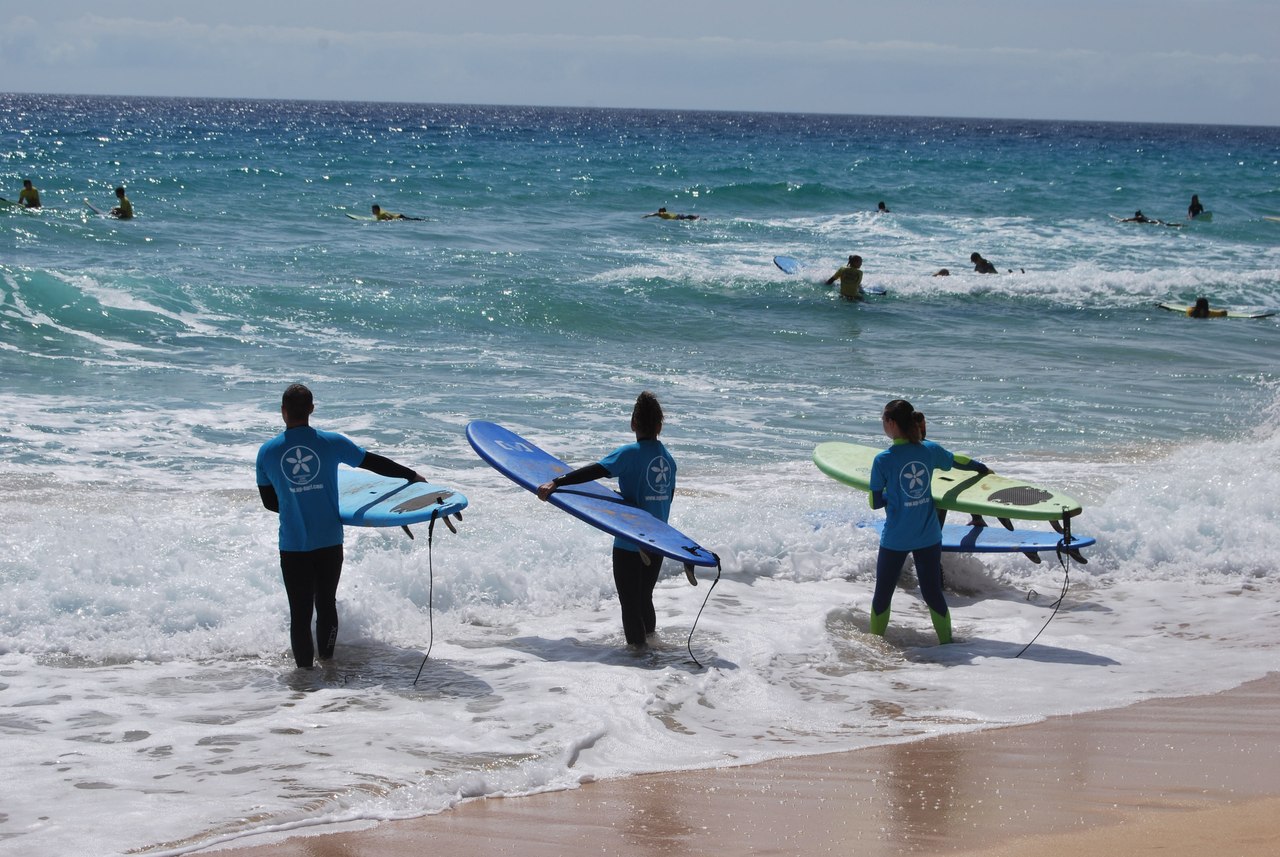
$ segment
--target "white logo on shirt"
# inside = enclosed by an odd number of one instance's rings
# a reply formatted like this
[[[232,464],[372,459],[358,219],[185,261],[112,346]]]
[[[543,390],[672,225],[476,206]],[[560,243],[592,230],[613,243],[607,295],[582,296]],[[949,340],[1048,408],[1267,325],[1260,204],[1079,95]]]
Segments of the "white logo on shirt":
[[[315,452],[304,446],[295,446],[286,451],[281,460],[282,470],[286,478],[295,485],[304,485],[315,479],[319,474],[319,457]]]
[[[922,498],[929,492],[930,485],[928,469],[921,462],[913,461],[907,463],[903,468],[900,474],[900,487],[908,499],[915,500]]]
[[[654,492],[664,495],[670,495],[672,477],[671,466],[668,460],[661,455],[651,460],[646,469],[646,479],[649,489]]]

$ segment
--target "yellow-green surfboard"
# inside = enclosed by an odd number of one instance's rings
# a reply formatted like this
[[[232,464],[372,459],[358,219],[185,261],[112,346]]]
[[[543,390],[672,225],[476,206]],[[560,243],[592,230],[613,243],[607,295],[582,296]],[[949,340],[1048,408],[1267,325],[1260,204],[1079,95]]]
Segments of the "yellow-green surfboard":
[[[931,481],[933,499],[938,509],[1008,519],[1056,521],[1078,515],[1082,510],[1080,503],[1065,494],[1018,480],[990,473],[982,477],[970,471],[955,469],[949,471],[934,470]],[[828,442],[817,445],[813,454],[814,463],[825,474],[838,481],[864,491],[869,491],[872,462],[883,449],[844,442]]]

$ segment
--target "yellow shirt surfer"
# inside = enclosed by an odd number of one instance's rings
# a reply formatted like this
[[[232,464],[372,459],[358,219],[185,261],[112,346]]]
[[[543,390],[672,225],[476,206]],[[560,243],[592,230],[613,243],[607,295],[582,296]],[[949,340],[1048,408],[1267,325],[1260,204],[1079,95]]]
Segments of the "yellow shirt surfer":
[[[375,219],[379,221],[398,220],[421,220],[424,218],[412,217],[398,213],[384,211],[376,204],[371,205],[371,211]]]
[[[18,200],[21,205],[28,208],[41,208],[41,202],[38,190],[34,188],[33,183],[29,180],[24,180],[23,185],[23,189],[19,194]]]
[[[851,255],[848,259],[848,264],[840,268],[829,278],[824,283],[829,286],[834,284],[836,280],[840,280],[840,295],[847,300],[858,300],[864,297],[861,285],[863,274],[861,269],[862,259],[859,255]]]
[[[125,194],[125,188],[122,186],[116,188],[115,192],[118,202],[118,206],[111,209],[110,214],[119,219],[133,219],[134,213],[132,205]]]

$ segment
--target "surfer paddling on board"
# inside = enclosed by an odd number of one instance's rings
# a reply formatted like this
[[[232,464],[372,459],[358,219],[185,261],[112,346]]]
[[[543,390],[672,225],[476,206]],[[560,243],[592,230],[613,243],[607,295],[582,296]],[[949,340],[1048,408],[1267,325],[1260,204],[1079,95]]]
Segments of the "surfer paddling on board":
[[[658,437],[663,428],[664,413],[654,393],[645,390],[638,397],[632,411],[630,426],[635,435],[635,442],[618,448],[597,462],[566,473],[540,485],[537,490],[538,499],[545,501],[559,488],[615,476],[618,481],[618,491],[628,503],[645,511],[664,522],[668,520],[676,479],[676,463]],[[646,554],[634,542],[615,537],[612,554],[614,579],[619,599],[624,635],[629,649],[640,650],[647,646],[649,637],[656,632],[656,614],[653,602],[653,592],[660,575],[663,557]]]
[[[891,601],[908,553],[914,557],[921,594],[928,607],[940,643],[952,642],[951,619],[942,588],[941,548],[942,530],[933,499],[931,482],[933,470],[958,468],[985,474],[991,471],[979,461],[951,453],[940,445],[923,440],[924,422],[906,400],[893,400],[884,407],[881,427],[894,444],[874,458],[870,478],[870,501],[873,509],[885,508],[886,512],[877,561],[875,589],[871,607],[870,632],[883,637],[889,622]]]
[[[424,218],[414,217],[398,213],[383,211],[378,204],[372,204],[371,211],[374,218],[379,221],[396,220],[415,220],[417,221],[424,220]]]
[[[860,300],[865,297],[861,286],[863,275],[861,268],[862,262],[862,257],[858,255],[850,255],[848,259],[848,263],[840,268],[824,282],[829,287],[839,280],[841,297],[847,300]]]
[[[655,212],[642,216],[642,219],[652,217],[656,217],[666,220],[694,220],[699,219],[699,215],[669,213],[665,207],[661,207]]]
[[[314,410],[313,394],[304,384],[292,384],[283,394],[280,412],[286,429],[260,447],[256,460],[257,483],[263,506],[279,515],[279,545],[280,563],[290,609],[290,643],[297,668],[312,669],[317,652],[312,637],[312,617],[314,612],[319,659],[332,660],[338,629],[336,597],[343,561],[343,527],[339,516],[338,463],[411,482],[426,482],[418,473],[382,456],[367,452],[342,434],[312,428],[308,421]]]
[[[1210,309],[1208,298],[1203,296],[1197,298],[1193,306],[1189,307],[1186,311],[1187,316],[1195,318],[1201,318],[1224,317],[1228,316],[1228,311],[1223,309]]]

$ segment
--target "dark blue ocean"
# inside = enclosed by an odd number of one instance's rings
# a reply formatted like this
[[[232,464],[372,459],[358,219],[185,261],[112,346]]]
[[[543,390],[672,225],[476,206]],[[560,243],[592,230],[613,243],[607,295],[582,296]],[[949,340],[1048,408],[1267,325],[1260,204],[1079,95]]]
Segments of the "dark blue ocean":
[[[0,731],[9,747],[0,774],[25,786],[0,811],[0,853],[176,853],[260,833],[437,813],[468,797],[567,788],[591,779],[834,750],[1235,685],[1273,668],[1280,587],[1271,540],[1280,506],[1280,319],[1191,319],[1157,308],[1159,301],[1280,309],[1280,201],[1280,128],[777,114],[0,95],[0,195],[12,201],[29,178],[44,198],[38,213],[0,205]],[[1026,657],[1012,657],[1048,619],[1064,569],[1015,557],[949,557],[947,574],[959,644],[934,648],[927,613],[907,579],[886,641],[865,634],[876,550],[864,497],[825,478],[809,461],[815,443],[836,439],[879,445],[879,409],[901,396],[929,414],[930,437],[1009,474],[1066,490],[1085,504],[1076,528],[1098,539],[1058,614]],[[316,422],[462,490],[472,501],[460,533],[410,541],[398,532],[348,531],[337,667],[319,677],[292,673],[272,516],[259,506],[252,468],[256,447],[279,429],[279,393],[296,380],[316,391]],[[673,569],[658,587],[661,646],[641,659],[623,652],[605,537],[536,501],[475,458],[462,434],[469,419],[497,420],[574,463],[589,463],[626,440],[631,402],[642,388],[658,393],[681,480],[671,521],[720,554],[725,568],[692,637],[700,668],[684,648],[704,596]],[[884,296],[844,303],[821,283],[852,253]],[[120,184],[138,215],[125,222],[95,215]],[[371,204],[423,220],[368,222]],[[1209,222],[1185,220],[1192,193],[1213,213]],[[972,273],[973,251],[995,262],[1001,275]],[[791,277],[771,263],[781,253],[807,265]],[[1139,209],[1169,225],[1118,223]],[[661,206],[699,220],[643,218]],[[886,721],[880,699],[902,708]]]

